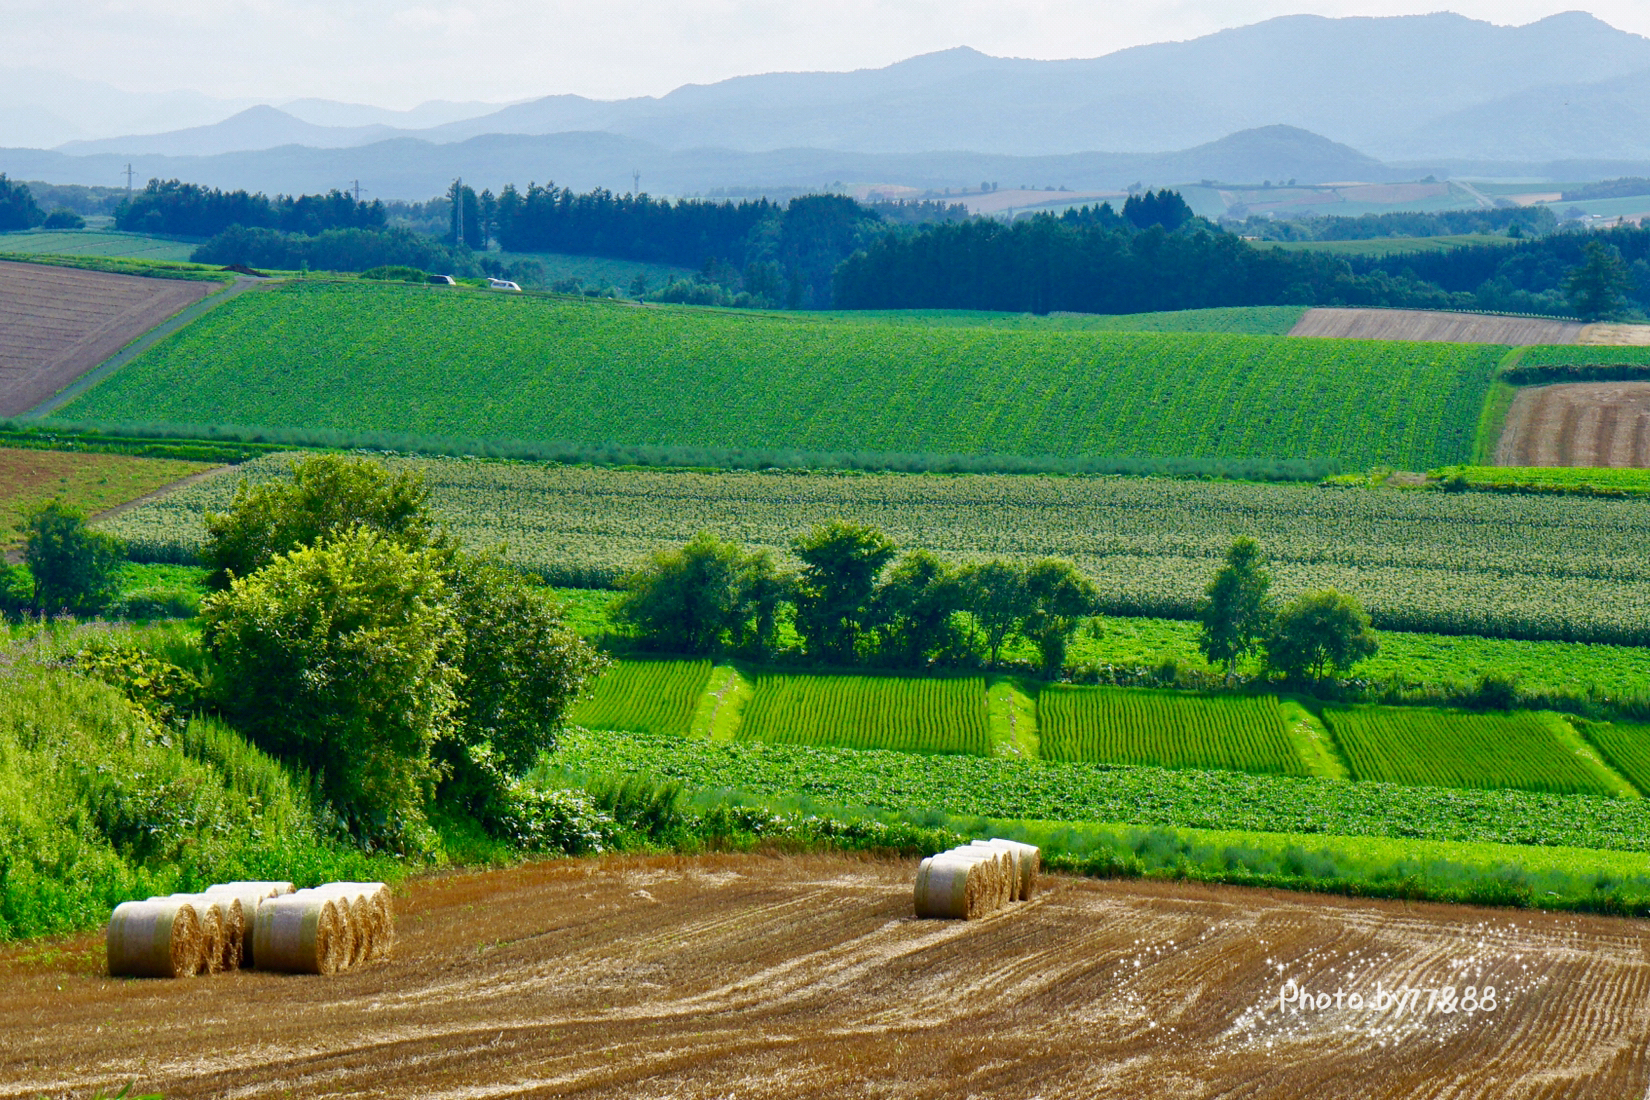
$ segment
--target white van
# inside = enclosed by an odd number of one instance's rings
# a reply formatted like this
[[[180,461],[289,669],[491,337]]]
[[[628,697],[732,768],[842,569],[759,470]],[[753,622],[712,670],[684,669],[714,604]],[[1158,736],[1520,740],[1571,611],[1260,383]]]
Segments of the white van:
[[[521,292],[521,288],[516,282],[492,278],[488,278],[488,284],[489,288],[497,290],[503,290]]]

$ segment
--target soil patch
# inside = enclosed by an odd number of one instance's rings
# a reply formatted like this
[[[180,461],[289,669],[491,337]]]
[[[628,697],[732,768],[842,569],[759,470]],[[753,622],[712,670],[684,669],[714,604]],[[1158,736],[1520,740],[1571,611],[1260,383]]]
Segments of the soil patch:
[[[1508,413],[1496,453],[1496,466],[1532,466],[1650,468],[1650,382],[1621,382],[1569,383],[1520,389]]]
[[[0,262],[0,416],[18,415],[32,409],[152,327],[219,288],[216,283],[147,278],[26,263]]]
[[[1575,344],[1585,328],[1578,322],[1434,311],[1381,309],[1315,308],[1308,310],[1290,332],[1289,336],[1434,342],[1502,344],[1519,346],[1543,344]]]
[[[0,951],[0,1097],[79,1096],[130,1080],[173,1099],[214,1096],[619,1097],[1216,1097],[1641,1097],[1650,1083],[1650,930],[1642,921],[1375,902],[1204,886],[1053,878],[1039,897],[972,924],[912,919],[913,862],[754,855],[565,861],[419,880],[399,902],[396,958],[330,979],[246,973],[176,982],[106,979],[99,937]],[[1355,1009],[1335,992],[1496,987],[1494,1009],[1428,1013],[1424,990],[1410,1011]],[[1278,1006],[1288,980],[1330,996],[1322,1010]]]

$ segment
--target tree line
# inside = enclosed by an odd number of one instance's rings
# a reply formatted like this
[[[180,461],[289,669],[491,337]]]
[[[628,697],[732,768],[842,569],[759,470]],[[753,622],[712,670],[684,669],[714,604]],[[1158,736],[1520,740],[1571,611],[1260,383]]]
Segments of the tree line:
[[[1068,561],[1050,558],[1031,561],[995,559],[954,566],[921,549],[901,555],[894,541],[877,528],[833,520],[795,539],[790,548],[802,566],[793,573],[782,572],[768,551],[749,551],[705,532],[676,549],[657,552],[623,576],[610,612],[622,630],[647,649],[694,655],[732,653],[759,660],[778,655],[782,624],[790,624],[804,660],[832,667],[864,665],[906,669],[1000,665],[1005,646],[1020,639],[1036,650],[1039,673],[1053,680],[1069,674],[1066,655],[1080,631],[1102,631],[1096,587]],[[1268,673],[1297,680],[1317,680],[1346,671],[1378,649],[1368,616],[1353,597],[1331,590],[1307,592],[1281,607],[1273,597],[1260,546],[1241,538],[1232,546],[1198,606],[1200,647],[1210,662],[1234,675],[1241,660],[1260,656]]]
[[[1352,216],[1333,215],[1275,218],[1257,215],[1221,223],[1241,235],[1272,241],[1343,241],[1403,237],[1425,237],[1476,234],[1506,234],[1513,237],[1541,236],[1558,229],[1558,219],[1547,206],[1425,212],[1399,211]]]
[[[382,229],[386,225],[386,211],[381,201],[359,202],[352,194],[335,189],[324,194],[274,197],[242,190],[227,191],[174,180],[151,179],[145,188],[121,203],[114,211],[115,227],[125,231],[211,238],[233,226],[308,235],[339,229]]]

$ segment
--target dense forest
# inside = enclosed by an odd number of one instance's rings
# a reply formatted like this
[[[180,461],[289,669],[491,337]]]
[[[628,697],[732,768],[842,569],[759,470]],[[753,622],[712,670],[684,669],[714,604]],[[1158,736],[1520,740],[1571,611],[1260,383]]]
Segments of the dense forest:
[[[116,228],[129,231],[199,237],[212,237],[233,226],[311,235],[335,229],[380,229],[386,225],[385,210],[381,202],[361,203],[350,193],[334,190],[323,195],[269,196],[242,190],[227,191],[174,181],[151,180],[145,188],[120,204],[114,211]]]

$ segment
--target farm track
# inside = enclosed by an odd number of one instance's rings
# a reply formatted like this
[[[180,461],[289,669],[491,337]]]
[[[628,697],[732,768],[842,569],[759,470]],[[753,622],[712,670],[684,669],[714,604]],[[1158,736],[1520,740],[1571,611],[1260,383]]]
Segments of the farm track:
[[[1534,466],[1650,468],[1650,382],[1612,382],[1573,383],[1521,388],[1509,409],[1495,456],[1496,466]]]
[[[18,415],[30,410],[148,330],[217,289],[214,283],[144,278],[35,264],[0,261],[0,415]]]
[[[1310,308],[1288,335],[1306,337],[1432,342],[1500,344],[1521,346],[1575,344],[1582,336],[1585,326],[1577,322],[1415,310],[1329,308]]]
[[[419,880],[400,903],[397,957],[387,964],[326,980],[248,973],[182,982],[110,981],[95,936],[52,947],[30,944],[1,952],[0,1097],[76,1096],[132,1078],[169,1099],[274,1095],[721,1097],[861,1096],[1098,1097],[1640,1097],[1650,1082],[1643,1038],[1650,1025],[1650,930],[1639,921],[1324,898],[1176,884],[1052,879],[1039,897],[974,924],[910,918],[911,863],[832,857],[719,856],[558,862]],[[1288,977],[1325,992],[1449,984],[1496,985],[1498,1009],[1473,1016],[1278,1010],[1278,986]]]

